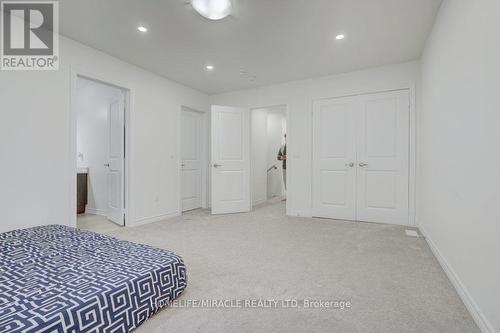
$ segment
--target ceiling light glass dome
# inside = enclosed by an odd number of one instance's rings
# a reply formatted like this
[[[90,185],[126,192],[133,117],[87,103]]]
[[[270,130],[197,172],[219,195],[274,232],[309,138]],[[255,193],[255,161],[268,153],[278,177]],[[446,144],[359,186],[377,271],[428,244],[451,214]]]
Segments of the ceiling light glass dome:
[[[192,5],[195,10],[201,15],[206,18],[212,20],[219,20],[224,18],[230,15],[232,7],[230,0],[192,0]]]

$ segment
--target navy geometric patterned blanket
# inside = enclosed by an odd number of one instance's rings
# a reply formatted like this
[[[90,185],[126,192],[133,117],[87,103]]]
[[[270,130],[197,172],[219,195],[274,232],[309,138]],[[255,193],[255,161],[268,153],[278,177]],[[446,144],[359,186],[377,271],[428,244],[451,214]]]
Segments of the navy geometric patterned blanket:
[[[52,225],[0,233],[0,332],[129,332],[177,297],[187,285],[186,269],[182,259],[172,252],[145,245],[141,245],[90,232],[59,225]]]

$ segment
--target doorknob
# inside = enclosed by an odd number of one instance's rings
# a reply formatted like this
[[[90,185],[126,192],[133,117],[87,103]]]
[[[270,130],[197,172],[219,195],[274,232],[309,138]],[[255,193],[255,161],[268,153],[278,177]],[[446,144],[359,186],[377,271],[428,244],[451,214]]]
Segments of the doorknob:
[[[218,168],[222,166],[222,165],[217,164],[213,164],[214,169],[215,168]]]
[[[368,166],[368,164],[363,162],[361,162],[360,164],[359,162],[359,167],[364,167]]]
[[[103,165],[106,167],[110,167],[110,165],[111,164],[107,163]]]
[[[355,163],[353,162],[352,162],[345,164],[346,167],[350,167],[350,168],[354,167]]]

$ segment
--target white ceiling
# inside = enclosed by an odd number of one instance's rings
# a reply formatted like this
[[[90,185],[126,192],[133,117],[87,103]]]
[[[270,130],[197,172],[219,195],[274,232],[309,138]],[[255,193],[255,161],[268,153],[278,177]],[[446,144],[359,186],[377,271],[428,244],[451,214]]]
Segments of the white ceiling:
[[[187,0],[60,0],[60,31],[64,35],[160,75],[211,94],[355,70],[418,59],[442,0],[232,0],[234,9],[232,16],[216,22],[204,19],[194,11]],[[145,35],[137,31],[138,24],[150,28]],[[215,70],[209,73],[204,70],[205,64],[214,64]],[[336,41],[334,36],[343,32],[347,38],[342,41]]]

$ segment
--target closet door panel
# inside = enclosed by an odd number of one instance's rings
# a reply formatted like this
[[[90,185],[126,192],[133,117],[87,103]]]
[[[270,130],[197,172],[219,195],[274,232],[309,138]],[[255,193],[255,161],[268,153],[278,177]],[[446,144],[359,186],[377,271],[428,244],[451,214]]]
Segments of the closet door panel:
[[[313,107],[313,205],[312,210],[313,216],[340,219],[355,220],[356,189],[355,146],[355,132],[354,123],[355,119],[356,103],[354,98],[340,98],[335,99],[316,101]]]
[[[400,224],[408,224],[408,207],[409,137],[409,94],[407,90],[359,96],[359,108],[357,112],[357,138],[356,142],[357,160],[357,190],[356,219],[361,221]]]

